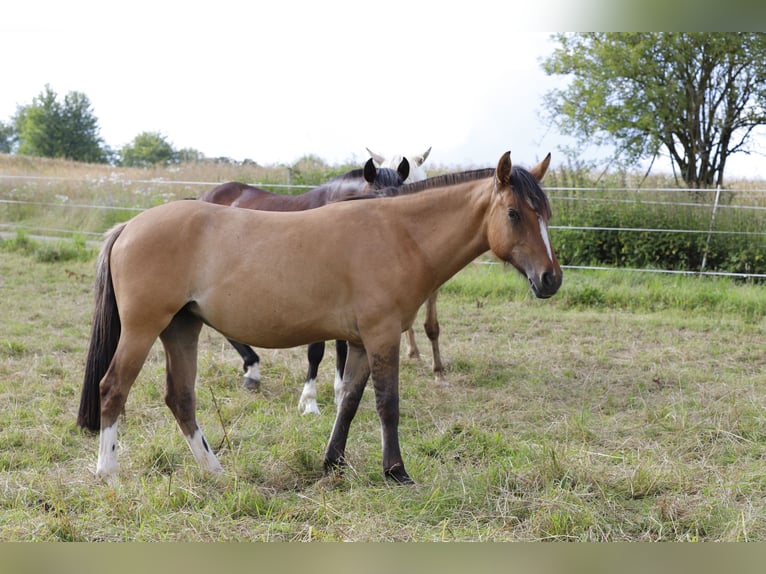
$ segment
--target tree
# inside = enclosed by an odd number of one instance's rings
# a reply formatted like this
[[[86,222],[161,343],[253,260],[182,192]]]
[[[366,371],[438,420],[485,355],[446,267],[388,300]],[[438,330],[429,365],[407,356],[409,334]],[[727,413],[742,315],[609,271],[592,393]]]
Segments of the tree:
[[[67,93],[62,104],[50,86],[46,85],[44,90],[33,101],[31,105],[19,107],[13,121],[18,140],[18,153],[26,155],[60,158],[93,163],[105,163],[108,157],[99,134],[98,121],[92,110],[90,101],[85,94],[76,91]]]
[[[563,132],[590,143],[615,145],[617,158],[630,163],[648,157],[656,158],[664,149],[687,186],[704,187],[722,184],[727,160],[734,153],[750,153],[749,143],[754,130],[766,124],[766,33],[572,33],[553,36],[559,45],[542,66],[548,75],[570,75],[571,81],[567,87],[546,93],[544,104],[552,122]]]
[[[190,163],[203,161],[205,158],[204,154],[200,151],[193,148],[183,148],[176,151],[175,156],[176,160],[180,163]]]
[[[16,135],[15,130],[12,124],[6,124],[0,121],[0,153],[4,153],[8,154],[12,152],[16,141]]]
[[[160,164],[166,165],[176,160],[176,153],[171,145],[162,134],[155,132],[142,132],[134,138],[133,142],[122,147],[120,154],[120,161],[121,165],[129,167],[147,167]]]

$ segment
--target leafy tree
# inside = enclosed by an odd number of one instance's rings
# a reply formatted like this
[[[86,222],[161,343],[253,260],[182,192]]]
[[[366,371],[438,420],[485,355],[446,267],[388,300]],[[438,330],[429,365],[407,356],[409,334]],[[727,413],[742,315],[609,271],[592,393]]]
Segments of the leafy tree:
[[[545,97],[545,107],[552,121],[563,132],[590,143],[615,145],[617,158],[629,163],[648,157],[655,158],[665,149],[687,186],[704,187],[722,184],[727,160],[734,153],[750,153],[749,143],[754,130],[766,124],[766,33],[563,33],[553,36],[559,45],[542,66],[548,75],[569,75],[572,79],[566,88],[550,91]]]
[[[133,139],[132,143],[126,145],[120,150],[121,165],[129,167],[147,167],[160,164],[165,165],[176,161],[176,153],[171,145],[162,134],[155,132],[142,132]]]
[[[4,153],[8,154],[12,152],[16,141],[16,136],[14,126],[11,124],[6,124],[0,121],[0,153]]]
[[[175,152],[175,156],[176,160],[180,163],[184,163],[199,162],[205,159],[205,157],[203,153],[193,148],[183,148]]]
[[[61,158],[94,163],[105,163],[108,155],[99,134],[98,121],[92,110],[90,101],[85,94],[76,91],[70,92],[64,97],[64,101],[60,102],[57,95],[47,84],[42,93],[35,97],[31,105],[19,107],[13,120],[19,144],[17,152],[26,155]]]

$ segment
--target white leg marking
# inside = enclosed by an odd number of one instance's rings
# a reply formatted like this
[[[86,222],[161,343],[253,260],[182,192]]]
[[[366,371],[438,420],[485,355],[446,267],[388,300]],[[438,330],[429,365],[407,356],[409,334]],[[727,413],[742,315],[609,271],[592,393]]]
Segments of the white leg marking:
[[[261,380],[261,375],[259,365],[259,363],[255,363],[249,367],[245,374],[245,379],[254,381],[257,386]]]
[[[214,475],[218,475],[223,473],[223,469],[215,455],[209,447],[199,427],[195,432],[193,436],[185,436],[191,450],[195,458],[202,469]]]
[[[299,412],[304,415],[307,414],[314,414],[319,415],[320,413],[317,403],[316,379],[311,379],[305,382],[299,402]]]
[[[335,373],[334,388],[334,402],[336,405],[340,405],[342,401],[344,390],[343,381],[340,373],[337,369]]]
[[[545,223],[542,218],[543,217],[538,217],[540,228],[541,235],[544,243],[546,247],[549,258],[552,263],[553,260],[553,255],[551,246],[547,227]]]
[[[113,425],[101,430],[99,440],[99,448],[97,465],[96,470],[96,476],[108,484],[112,485],[116,484],[118,471],[119,467],[117,457],[117,437],[118,423],[116,420]]]

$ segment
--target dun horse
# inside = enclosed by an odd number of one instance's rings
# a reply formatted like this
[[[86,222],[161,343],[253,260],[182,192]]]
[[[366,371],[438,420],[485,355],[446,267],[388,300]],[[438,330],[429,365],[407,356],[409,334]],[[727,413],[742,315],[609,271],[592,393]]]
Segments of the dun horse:
[[[399,350],[402,332],[410,327],[420,306],[435,289],[488,249],[524,274],[537,298],[554,296],[562,282],[562,274],[546,228],[552,211],[539,183],[548,168],[550,155],[529,171],[512,167],[509,151],[500,158],[496,169],[439,177],[403,187],[400,197],[336,203],[312,211],[280,213],[233,209],[197,201],[181,201],[151,208],[108,233],[98,261],[95,311],[77,424],[100,432],[96,474],[108,483],[116,482],[118,473],[118,422],[131,388],[158,336],[166,353],[166,401],[201,468],[215,474],[224,472],[196,421],[195,387],[198,338],[204,323],[233,339],[266,348],[288,348],[320,340],[343,339],[349,342],[342,397],[324,458],[325,470],[344,466],[348,433],[367,382],[371,375],[382,434],[382,459],[384,475],[400,483],[410,483],[399,445]],[[231,238],[247,238],[236,252],[225,248]],[[333,247],[340,242],[347,246],[339,252]]]
[[[316,208],[331,203],[368,195],[391,195],[410,177],[410,164],[406,158],[401,158],[394,169],[386,167],[377,168],[372,158],[365,163],[364,169],[356,169],[335,178],[305,193],[298,195],[277,194],[239,182],[228,182],[208,191],[199,198],[203,201],[235,207],[269,211],[298,211]],[[310,343],[307,350],[308,370],[298,408],[302,414],[319,414],[316,385],[318,369],[325,352],[325,341]],[[247,389],[256,390],[260,387],[260,356],[248,345],[229,339],[230,344],[237,350],[243,360],[244,375],[243,384]],[[346,341],[336,339],[336,374],[334,383],[336,402],[340,394],[341,383],[347,352]]]

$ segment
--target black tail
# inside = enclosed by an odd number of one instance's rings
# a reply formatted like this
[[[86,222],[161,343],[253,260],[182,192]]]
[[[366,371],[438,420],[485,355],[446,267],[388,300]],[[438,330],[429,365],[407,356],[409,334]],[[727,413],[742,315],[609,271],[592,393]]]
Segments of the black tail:
[[[111,276],[110,265],[110,255],[114,243],[126,225],[122,223],[108,233],[98,259],[95,287],[95,306],[91,336],[86,362],[82,391],[77,421],[78,426],[94,431],[100,430],[100,396],[99,385],[113,358],[120,336],[121,328]]]

